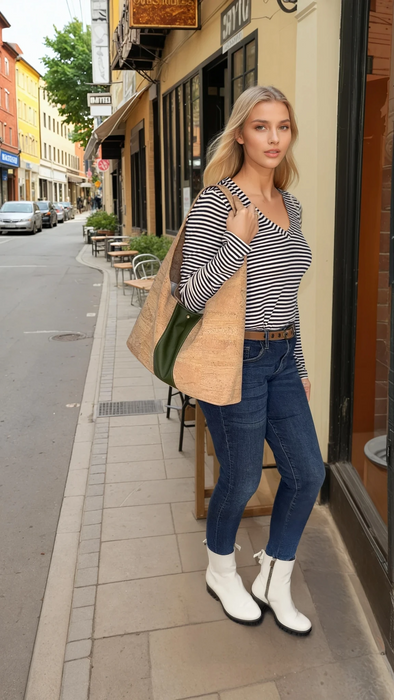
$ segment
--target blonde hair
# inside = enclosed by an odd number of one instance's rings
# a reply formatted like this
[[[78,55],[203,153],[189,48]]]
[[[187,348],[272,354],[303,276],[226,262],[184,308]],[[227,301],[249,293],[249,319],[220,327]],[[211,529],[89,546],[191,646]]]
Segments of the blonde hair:
[[[292,150],[298,135],[298,131],[293,108],[283,93],[274,87],[256,86],[247,89],[239,96],[234,105],[228,122],[223,131],[208,147],[207,156],[208,164],[205,169],[203,178],[204,186],[216,184],[226,177],[233,177],[241,168],[244,161],[244,147],[236,141],[236,137],[242,132],[245,123],[255,105],[261,102],[279,101],[286,105],[289,113],[291,132],[291,142],[285,157],[275,170],[274,177],[274,186],[280,189],[287,189],[291,182],[298,179],[298,172]]]

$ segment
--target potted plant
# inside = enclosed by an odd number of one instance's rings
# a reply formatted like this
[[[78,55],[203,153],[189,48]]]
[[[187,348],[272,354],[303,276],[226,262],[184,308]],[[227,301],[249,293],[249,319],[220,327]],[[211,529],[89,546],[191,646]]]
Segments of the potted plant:
[[[172,244],[172,239],[165,236],[158,237],[153,234],[150,235],[144,234],[139,236],[130,238],[128,249],[138,251],[138,253],[150,253],[158,257],[162,262]]]
[[[86,225],[94,227],[98,234],[105,235],[109,235],[114,233],[118,225],[118,219],[116,215],[112,213],[110,214],[104,211],[97,211],[90,215],[87,220]]]

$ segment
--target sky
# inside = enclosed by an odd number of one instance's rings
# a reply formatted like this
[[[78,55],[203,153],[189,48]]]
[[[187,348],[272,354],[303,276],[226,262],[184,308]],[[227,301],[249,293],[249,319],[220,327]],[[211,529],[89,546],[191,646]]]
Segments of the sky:
[[[54,34],[53,24],[60,30],[74,17],[82,18],[85,26],[90,23],[90,0],[34,0],[1,0],[0,10],[12,27],[3,30],[3,39],[8,42],[17,43],[23,52],[23,57],[43,75],[46,70],[40,59],[50,51],[43,44],[44,37],[48,36],[52,38]]]

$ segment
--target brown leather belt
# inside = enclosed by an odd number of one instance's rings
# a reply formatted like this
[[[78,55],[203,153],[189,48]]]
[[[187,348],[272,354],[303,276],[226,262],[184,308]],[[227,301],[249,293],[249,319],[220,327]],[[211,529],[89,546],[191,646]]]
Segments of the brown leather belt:
[[[276,340],[289,339],[294,337],[295,333],[295,328],[294,324],[292,324],[286,328],[282,330],[274,331],[245,331],[244,335],[245,339],[254,340],[265,340],[268,332],[268,340]]]

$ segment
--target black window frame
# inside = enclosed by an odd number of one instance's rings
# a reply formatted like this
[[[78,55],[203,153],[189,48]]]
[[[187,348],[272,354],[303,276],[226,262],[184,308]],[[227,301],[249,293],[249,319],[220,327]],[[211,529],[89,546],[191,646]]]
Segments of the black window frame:
[[[243,92],[245,89],[245,76],[254,71],[255,73],[255,80],[254,85],[258,85],[258,29],[248,35],[228,50],[229,89],[229,106],[231,110],[235,101],[233,98],[233,89],[234,81],[241,77],[243,78]],[[255,42],[255,63],[254,68],[245,71],[246,64],[246,46],[253,41]],[[243,72],[236,76],[233,75],[233,66],[234,54],[238,52],[241,48],[243,51]]]

